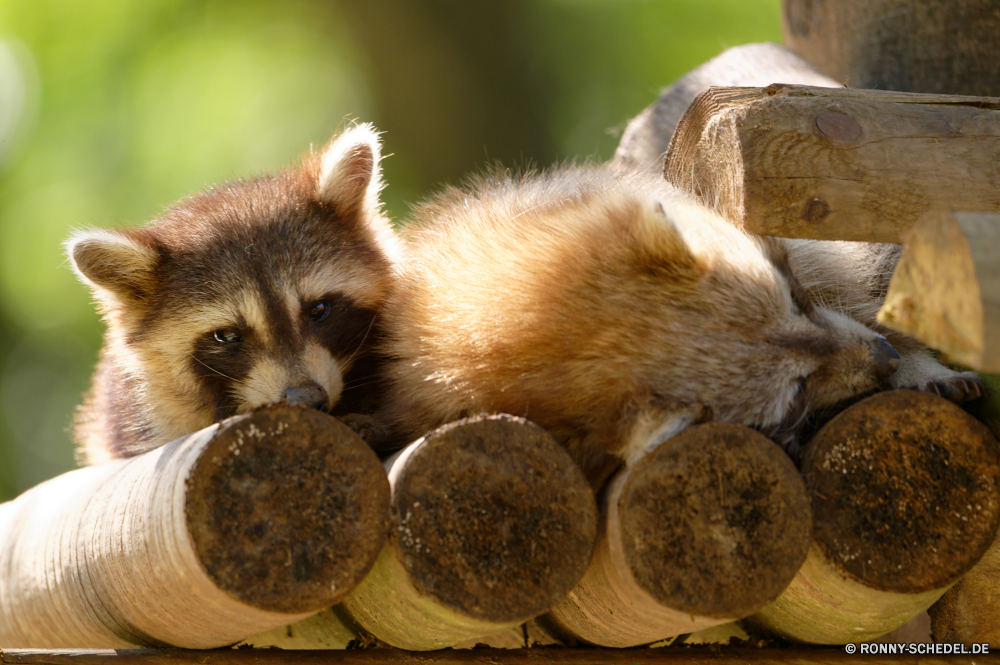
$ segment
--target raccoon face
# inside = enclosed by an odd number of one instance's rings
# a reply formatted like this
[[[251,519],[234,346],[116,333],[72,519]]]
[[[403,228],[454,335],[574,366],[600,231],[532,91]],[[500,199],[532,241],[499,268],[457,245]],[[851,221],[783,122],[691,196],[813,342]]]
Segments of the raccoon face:
[[[269,177],[233,183],[182,202],[147,227],[126,231],[93,231],[79,234],[68,243],[69,254],[81,279],[92,287],[108,324],[106,352],[138,388],[128,398],[139,401],[161,444],[226,417],[280,399],[328,410],[342,397],[345,371],[373,342],[378,325],[378,312],[389,290],[399,251],[390,223],[379,211],[379,142],[371,126],[361,124],[334,139],[320,155],[308,155],[299,169]]]
[[[636,223],[640,246],[652,249],[641,255],[639,266],[659,275],[651,288],[639,290],[627,283],[615,290],[632,289],[642,311],[628,326],[643,331],[622,346],[649,364],[640,381],[653,396],[647,411],[640,406],[636,429],[623,434],[625,459],[634,460],[695,420],[708,418],[757,428],[795,456],[799,436],[813,413],[886,387],[901,358],[885,338],[855,320],[814,303],[792,273],[782,241],[748,236],[707,210],[683,200],[668,199],[661,205],[646,206],[645,218]]]
[[[742,337],[742,341],[733,338],[721,347],[735,350],[733,370],[741,374],[743,385],[732,393],[738,400],[719,399],[723,419],[756,427],[792,452],[798,435],[810,414],[886,387],[901,357],[884,337],[860,323],[834,310],[815,304],[791,271],[784,245],[772,238],[750,239],[766,260],[759,263],[757,275],[751,274],[749,281],[743,276],[724,287],[729,297],[745,300],[728,308],[729,320],[721,313],[722,326]]]

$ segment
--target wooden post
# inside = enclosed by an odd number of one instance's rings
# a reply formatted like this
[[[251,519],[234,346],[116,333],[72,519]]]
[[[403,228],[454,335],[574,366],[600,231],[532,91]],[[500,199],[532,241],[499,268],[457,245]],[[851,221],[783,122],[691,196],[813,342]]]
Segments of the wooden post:
[[[1000,538],[998,538],[975,567],[946,592],[929,610],[932,636],[937,642],[986,643],[996,644],[1000,641]]]
[[[838,87],[838,83],[821,73],[797,54],[773,43],[760,43],[733,47],[688,73],[662,92],[657,101],[639,114],[627,125],[612,162],[618,166],[660,169],[671,138],[680,119],[696,97],[712,86],[765,86],[776,83],[799,84],[823,87]]]
[[[766,88],[714,88],[699,96],[677,126],[665,159],[667,179],[754,233],[801,238],[898,243],[921,215],[931,210],[1000,211],[1000,99],[943,96],[777,85]]]
[[[784,0],[783,27],[785,44],[828,75],[850,87],[944,94],[1000,96],[1000,60],[996,43],[1000,28],[1000,13],[994,0],[842,0],[826,2],[814,0]]]
[[[688,429],[613,478],[603,497],[604,527],[591,562],[582,580],[546,617],[561,631],[596,645],[621,647],[645,644],[674,635],[694,632],[751,614],[778,597],[802,564],[810,538],[811,520],[805,488],[793,464],[775,444],[750,428],[711,422]]]
[[[388,463],[394,521],[389,541],[368,577],[345,598],[342,608],[364,631],[393,646],[414,650],[438,649],[514,627],[547,610],[577,582],[589,561],[596,535],[597,510],[592,491],[577,464],[544,430],[520,418],[501,416],[478,417],[449,424],[420,439]]]
[[[878,322],[918,339],[931,347],[947,353],[951,360],[985,372],[1000,372],[1000,214],[935,211],[926,214],[909,234],[888,290],[885,302],[878,316]]]
[[[229,645],[243,637],[295,621],[339,601],[368,571],[385,540],[388,523],[388,485],[377,457],[352,431],[329,416],[314,410],[278,405],[237,416],[138,457],[72,471],[44,483],[0,507],[0,644],[9,647],[119,647],[163,645],[205,648]]]
[[[788,639],[823,644],[867,641],[896,629],[927,608],[978,561],[994,539],[1000,519],[1000,451],[990,431],[954,404],[932,395],[910,391],[893,391],[874,395],[840,413],[824,426],[807,447],[803,468],[815,520],[814,541],[802,569],[780,598],[748,621]]]
[[[426,653],[416,653],[386,648],[369,648],[335,652],[289,652],[276,649],[160,650],[60,650],[32,651],[0,649],[0,662],[4,665],[434,665],[468,665],[472,663],[494,665],[758,665],[789,663],[796,665],[848,665],[862,661],[867,665],[894,665],[917,662],[921,665],[981,665],[994,659],[995,651],[985,656],[971,648],[955,653],[952,645],[918,644],[913,649],[876,651],[874,655],[845,653],[842,648],[789,648],[745,646],[724,649],[688,647],[677,649],[647,648],[622,650],[574,648],[530,649],[478,649],[474,651],[447,649]]]
[[[238,647],[253,647],[257,649],[274,648],[286,650],[337,650],[346,649],[354,643],[359,644],[363,638],[349,617],[344,617],[342,607],[336,606],[325,610],[293,624],[283,626],[248,637],[242,641]]]

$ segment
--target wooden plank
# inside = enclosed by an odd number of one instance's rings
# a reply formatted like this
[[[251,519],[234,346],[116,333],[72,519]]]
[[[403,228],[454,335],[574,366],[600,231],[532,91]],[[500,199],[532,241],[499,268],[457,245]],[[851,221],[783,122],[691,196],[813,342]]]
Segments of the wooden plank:
[[[637,649],[558,648],[447,650],[427,652],[412,652],[383,648],[356,649],[343,651],[285,651],[271,649],[170,650],[0,650],[0,662],[10,665],[188,665],[467,665],[471,663],[491,665],[723,665],[728,663],[749,665],[781,663],[788,665],[837,665],[862,662],[874,665],[897,665],[901,663],[918,662],[929,665],[952,665],[1000,660],[996,654],[972,655],[973,645],[965,645],[966,655],[950,655],[955,645],[913,644],[913,650],[939,648],[942,655],[849,654],[841,647],[751,648],[685,647],[681,648]]]
[[[996,38],[1000,31],[1000,15],[994,0],[839,0],[831,3],[813,0],[783,0],[783,22],[784,44],[838,81],[851,87],[971,95],[1000,95],[1000,66]]]
[[[930,609],[931,630],[937,641],[1000,643],[1000,538],[998,538],[975,567],[942,596]]]
[[[304,618],[340,600],[369,570],[386,539],[389,516],[389,489],[383,468],[372,450],[348,428],[320,411],[276,404],[235,417],[140,456],[76,470],[57,477],[0,506],[0,645],[29,647],[84,645],[114,647],[175,645],[202,648],[229,645],[243,637]]]
[[[765,88],[712,88],[697,98],[679,124],[666,155],[666,178],[753,233],[787,237],[898,243],[921,215],[930,210],[1000,211],[1000,99],[776,85]]]
[[[773,43],[758,43],[734,47],[694,69],[663,91],[655,102],[630,121],[624,132],[612,162],[617,166],[661,169],[664,157],[677,124],[694,99],[711,86],[765,86],[775,83],[798,84],[825,87],[838,87],[838,83],[823,74],[794,52]]]
[[[936,211],[925,214],[907,237],[905,246],[889,287],[885,302],[878,316],[878,322],[918,339],[931,347],[944,352],[954,361],[984,372],[1000,372],[1000,214]]]
[[[814,543],[805,564],[779,599],[748,621],[785,638],[804,642],[834,644],[872,640],[903,625],[928,607],[977,563],[993,542],[1000,520],[1000,448],[987,428],[953,404],[941,398],[913,391],[894,391],[875,394],[839,413],[816,434],[807,446],[802,468],[815,516]]]

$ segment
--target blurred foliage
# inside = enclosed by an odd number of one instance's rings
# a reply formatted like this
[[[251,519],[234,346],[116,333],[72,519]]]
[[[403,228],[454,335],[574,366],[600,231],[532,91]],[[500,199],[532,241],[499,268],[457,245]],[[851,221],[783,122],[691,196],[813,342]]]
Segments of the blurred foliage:
[[[725,48],[747,42],[780,39],[778,0],[368,0],[361,2],[233,0],[105,0],[99,3],[0,0],[0,501],[74,466],[68,427],[96,359],[102,327],[85,291],[68,268],[60,245],[75,227],[144,223],[172,201],[212,183],[280,168],[312,145],[321,144],[349,118],[371,120],[384,132],[386,199],[394,217],[404,217],[408,203],[493,161],[519,167],[587,156],[609,159],[627,120],[655,99],[658,90]]]

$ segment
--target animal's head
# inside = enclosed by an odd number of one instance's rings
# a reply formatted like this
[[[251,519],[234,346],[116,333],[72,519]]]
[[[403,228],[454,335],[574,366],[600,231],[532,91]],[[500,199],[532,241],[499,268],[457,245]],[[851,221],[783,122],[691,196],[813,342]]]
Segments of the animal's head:
[[[757,427],[788,447],[810,413],[885,387],[901,358],[885,338],[853,319],[813,299],[790,268],[785,246],[780,240],[750,237],[699,205],[671,200],[668,205],[650,206],[647,225],[655,227],[644,247],[651,248],[647,260],[651,270],[672,268],[676,275],[665,279],[674,286],[661,296],[670,320],[662,323],[661,334],[675,345],[677,361],[662,379],[689,377],[693,380],[679,383],[698,387],[703,394],[687,396],[690,401],[710,407],[716,419]]]
[[[83,231],[70,239],[66,247],[77,274],[92,290],[108,324],[109,356],[143,393],[138,396],[161,443],[258,405],[284,399],[329,409],[342,395],[345,371],[371,341],[378,314],[395,272],[397,246],[390,222],[382,213],[378,194],[381,188],[379,139],[370,125],[357,125],[334,138],[320,154],[309,153],[298,168],[273,176],[232,183],[181,201],[148,226],[129,230]]]

